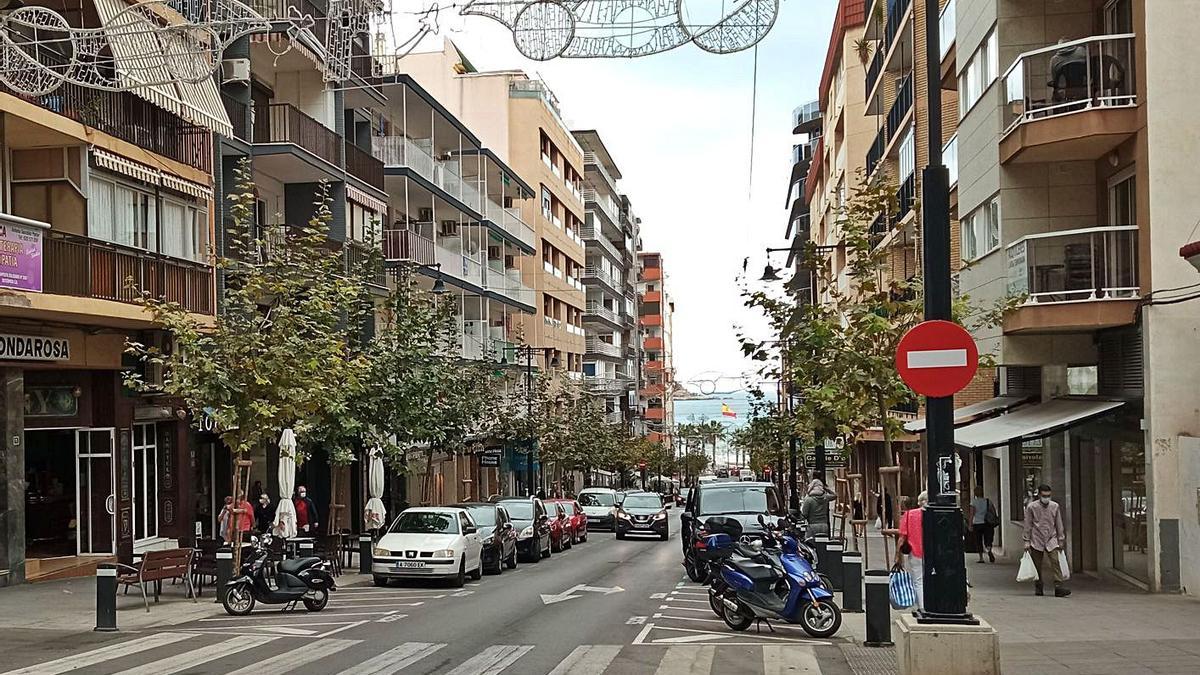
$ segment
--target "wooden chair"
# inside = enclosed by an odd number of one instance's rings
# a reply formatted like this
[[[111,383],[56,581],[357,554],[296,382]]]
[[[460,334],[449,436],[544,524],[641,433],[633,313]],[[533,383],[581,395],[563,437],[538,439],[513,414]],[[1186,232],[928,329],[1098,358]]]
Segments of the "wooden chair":
[[[154,597],[157,604],[161,591],[161,581],[168,579],[179,579],[185,581],[188,588],[188,596],[196,603],[196,594],[191,580],[194,550],[189,548],[147,551],[137,566],[118,564],[118,567],[129,571],[118,576],[118,583],[124,584],[126,594],[130,585],[137,584],[141,590],[147,613],[150,611],[146,588],[147,583],[154,583]]]

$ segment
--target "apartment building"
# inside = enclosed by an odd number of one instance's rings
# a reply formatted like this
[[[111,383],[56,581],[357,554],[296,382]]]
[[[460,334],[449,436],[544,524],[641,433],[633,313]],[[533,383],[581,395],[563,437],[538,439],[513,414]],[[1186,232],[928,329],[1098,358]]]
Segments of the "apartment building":
[[[586,262],[584,280],[588,298],[584,314],[585,344],[584,379],[589,390],[604,398],[609,421],[615,423],[630,422],[637,410],[636,399],[631,393],[637,388],[639,345],[637,322],[637,243],[639,239],[639,221],[633,214],[630,199],[619,191],[617,184],[622,174],[596,130],[580,130],[572,132],[584,151],[584,196],[586,212],[582,233],[585,243]]]
[[[1000,326],[976,333],[981,352],[994,354],[1001,366],[1000,391],[1023,403],[999,419],[974,422],[957,430],[958,443],[982,456],[980,481],[1001,511],[1001,539],[1009,555],[1019,554],[1021,508],[1040,483],[1052,485],[1066,511],[1068,557],[1074,570],[1106,573],[1155,591],[1195,591],[1200,570],[1182,563],[1200,556],[1200,528],[1195,511],[1200,474],[1195,436],[1199,393],[1191,382],[1200,309],[1192,302],[1163,302],[1170,289],[1195,285],[1195,272],[1176,252],[1190,238],[1196,216],[1189,199],[1199,178],[1195,157],[1200,146],[1188,118],[1196,96],[1180,82],[1192,82],[1200,67],[1179,50],[1190,42],[1200,3],[1135,0],[1058,0],[1042,3],[957,0],[953,18],[960,120],[958,130],[958,201],[962,241],[961,291],[983,301],[1013,297],[1021,302]]]
[[[672,344],[672,323],[674,304],[668,295],[662,254],[657,252],[639,252],[638,292],[639,296],[638,312],[643,358],[644,380],[638,395],[647,437],[671,447],[673,443],[674,415],[675,368]]]
[[[141,291],[175,302],[201,317],[214,315],[216,304],[215,274],[207,249],[213,238],[213,133],[232,132],[214,81],[188,86],[168,84],[129,91],[97,90],[66,82],[39,96],[22,95],[0,85],[0,237],[6,254],[0,262],[0,367],[3,371],[4,447],[0,456],[0,540],[0,586],[91,573],[99,561],[130,561],[134,553],[188,533],[196,507],[188,489],[192,475],[189,452],[195,436],[179,402],[132,392],[122,384],[125,340],[165,345],[165,334],[135,302]],[[110,0],[89,0],[70,19],[72,27],[94,29],[126,7]],[[134,77],[122,62],[115,64],[114,78]],[[140,67],[156,61],[152,53]],[[158,373],[145,372],[151,383]]]

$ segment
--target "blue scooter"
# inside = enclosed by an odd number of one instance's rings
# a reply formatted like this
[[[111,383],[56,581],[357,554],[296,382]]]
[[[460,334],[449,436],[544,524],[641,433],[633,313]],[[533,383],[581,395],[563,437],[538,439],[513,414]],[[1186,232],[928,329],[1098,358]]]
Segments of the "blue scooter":
[[[802,545],[794,532],[785,529],[777,535],[778,552],[766,550],[752,557],[743,555],[738,551],[723,561],[719,572],[724,590],[720,597],[723,621],[735,631],[743,631],[759,621],[781,620],[791,624],[799,624],[806,633],[815,638],[827,638],[836,634],[841,624],[841,613],[830,590],[801,551]],[[763,521],[764,530],[769,530]]]

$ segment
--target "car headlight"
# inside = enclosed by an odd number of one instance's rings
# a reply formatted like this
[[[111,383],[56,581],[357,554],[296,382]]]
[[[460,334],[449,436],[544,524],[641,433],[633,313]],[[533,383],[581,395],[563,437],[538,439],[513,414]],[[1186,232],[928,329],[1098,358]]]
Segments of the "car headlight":
[[[377,547],[373,547],[373,556],[390,556],[391,554],[390,550],[388,549]]]
[[[666,518],[667,517],[665,512],[659,512],[654,516],[654,520],[661,520]]]
[[[620,518],[626,520],[631,520],[630,516],[626,513],[622,511],[618,511],[616,515]]]
[[[519,538],[524,539],[528,538],[533,536],[534,527],[531,525],[523,529],[519,534]]]
[[[432,557],[437,558],[452,558],[456,557],[456,552],[452,549],[445,549],[443,550],[436,550],[431,552]]]

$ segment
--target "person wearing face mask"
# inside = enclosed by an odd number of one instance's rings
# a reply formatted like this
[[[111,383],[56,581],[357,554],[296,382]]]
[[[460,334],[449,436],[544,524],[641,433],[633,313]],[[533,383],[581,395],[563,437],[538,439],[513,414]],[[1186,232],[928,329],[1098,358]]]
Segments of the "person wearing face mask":
[[[1038,579],[1035,583],[1035,594],[1041,597],[1044,593],[1044,565],[1049,565],[1052,570],[1056,597],[1067,597],[1072,592],[1063,585],[1064,580],[1061,565],[1062,546],[1065,542],[1065,532],[1061,510],[1058,503],[1052,500],[1052,489],[1044,484],[1038,487],[1038,498],[1030,502],[1025,509],[1023,541],[1025,550],[1029,552],[1038,572]]]
[[[255,525],[255,529],[260,533],[265,533],[270,531],[274,516],[274,511],[269,496],[264,492],[259,495],[257,500],[254,505]]]
[[[314,536],[317,532],[319,524],[318,514],[314,503],[307,495],[306,487],[302,485],[297,488],[296,496],[293,500],[296,512],[297,531],[303,536]]]

